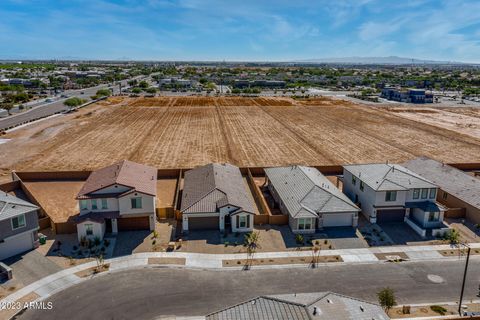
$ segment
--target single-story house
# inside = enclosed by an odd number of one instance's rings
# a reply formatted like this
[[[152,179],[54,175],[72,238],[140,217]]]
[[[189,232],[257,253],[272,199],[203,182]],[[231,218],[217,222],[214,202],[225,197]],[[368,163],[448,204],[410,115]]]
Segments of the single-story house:
[[[296,233],[313,233],[317,229],[321,229],[324,227],[357,226],[359,208],[331,182],[315,168],[302,166],[292,166],[288,167],[265,168],[268,188],[275,202],[279,207],[282,213],[289,216],[289,224],[292,231]]]
[[[424,234],[424,230],[444,227],[443,219],[445,208],[436,202],[438,186],[431,181],[399,165],[384,163],[378,164],[368,164],[348,165],[344,166],[343,183],[343,191],[351,200],[358,204],[366,218],[373,223],[400,222],[406,222],[418,233]]]
[[[26,201],[4,192],[0,190],[0,261],[34,248],[38,246],[38,237],[37,233],[39,228],[38,219],[38,207]]]
[[[253,230],[255,209],[252,197],[243,178],[239,168],[230,164],[223,164],[213,163],[190,170],[185,172],[181,206],[183,231],[207,229],[218,230],[227,230],[231,229],[232,232],[248,232]]]
[[[408,161],[404,164],[405,167],[419,175],[433,182],[440,187],[437,194],[437,201],[445,205],[450,208],[465,208],[465,218],[474,224],[480,224],[480,179],[470,175],[456,168],[426,157],[421,157],[416,159]]]
[[[314,319],[323,320],[385,320],[390,319],[381,306],[365,301],[335,293],[329,292],[319,292],[315,293],[305,293],[285,294],[266,296],[260,296],[249,300],[206,315],[205,320],[268,320],[272,319],[279,320],[310,320]]]
[[[155,216],[157,185],[157,168],[124,160],[92,172],[77,195],[80,214],[75,218],[79,242],[84,238],[96,238],[103,239],[105,233],[116,233],[123,230],[155,230]]]

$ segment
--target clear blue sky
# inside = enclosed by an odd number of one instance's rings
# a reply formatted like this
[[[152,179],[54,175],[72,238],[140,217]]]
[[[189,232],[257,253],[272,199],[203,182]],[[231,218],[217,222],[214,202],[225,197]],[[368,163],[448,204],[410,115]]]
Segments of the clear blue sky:
[[[472,62],[480,62],[480,0],[252,0],[40,0],[0,0],[0,58],[64,58],[111,59],[127,58],[131,59],[180,60],[293,60],[332,57],[371,56],[388,56],[393,55],[426,59]]]

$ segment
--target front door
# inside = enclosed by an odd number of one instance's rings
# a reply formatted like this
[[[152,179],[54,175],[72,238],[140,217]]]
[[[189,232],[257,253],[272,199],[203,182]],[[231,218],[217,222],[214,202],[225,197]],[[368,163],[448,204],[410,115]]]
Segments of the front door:
[[[112,220],[110,219],[105,219],[106,223],[106,227],[105,232],[108,233],[112,233]]]
[[[225,226],[225,230],[231,230],[231,217],[230,215],[226,215],[224,218]]]

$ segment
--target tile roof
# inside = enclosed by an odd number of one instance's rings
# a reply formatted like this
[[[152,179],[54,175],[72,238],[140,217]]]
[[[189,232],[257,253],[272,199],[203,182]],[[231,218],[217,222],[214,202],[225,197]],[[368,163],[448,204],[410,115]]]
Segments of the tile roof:
[[[354,203],[315,168],[300,166],[292,166],[290,167],[283,167],[269,168],[265,169],[266,175],[281,198],[291,216],[296,218],[305,217],[316,217],[318,213],[349,212],[359,211],[359,209]]]
[[[39,209],[38,207],[31,203],[16,197],[8,194],[0,190],[0,221],[9,219],[15,216],[29,212]]]
[[[132,188],[136,191],[150,195],[156,196],[157,169],[146,165],[140,164],[126,160],[123,160],[108,166],[92,172],[78,194],[77,198],[79,199],[88,197],[88,194],[112,185],[117,184]]]
[[[266,319],[271,320],[281,320],[285,319],[298,320],[312,320],[316,319],[321,320],[345,320],[349,319],[362,320],[385,320],[389,319],[381,307],[375,304],[331,292],[289,294],[266,296],[261,296],[210,314],[206,316],[206,320],[262,320]],[[313,313],[315,308],[316,314]]]
[[[85,221],[91,221],[99,223],[101,223],[105,222],[105,219],[118,219],[120,216],[119,211],[106,211],[104,212],[89,212],[75,217],[74,220],[75,223],[81,223]]]
[[[343,168],[358,178],[375,191],[395,191],[408,190],[414,188],[436,188],[437,186],[433,183],[425,178],[399,165],[381,163],[377,164],[369,164],[347,165]]]
[[[425,157],[421,157],[416,159],[408,161],[404,164],[405,167],[430,180],[439,186],[442,190],[475,207],[480,209],[480,179],[471,176],[460,170],[432,159]]]
[[[219,208],[226,205],[231,205],[236,207],[245,212],[256,213],[250,196],[246,187],[241,173],[238,167],[228,164],[223,164],[213,163],[190,170],[185,173],[183,190],[182,195],[181,211],[185,213],[214,212]]]

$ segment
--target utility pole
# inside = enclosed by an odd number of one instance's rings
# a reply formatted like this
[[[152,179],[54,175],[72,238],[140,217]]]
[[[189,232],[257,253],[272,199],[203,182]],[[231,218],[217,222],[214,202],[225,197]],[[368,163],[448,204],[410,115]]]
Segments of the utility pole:
[[[470,254],[471,248],[466,244],[462,244],[462,245],[467,247],[467,254],[464,272],[463,277],[462,287],[461,292],[459,304],[458,312],[461,317],[462,315],[462,306],[464,291],[465,286],[466,278],[468,267]]]

